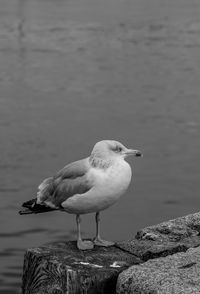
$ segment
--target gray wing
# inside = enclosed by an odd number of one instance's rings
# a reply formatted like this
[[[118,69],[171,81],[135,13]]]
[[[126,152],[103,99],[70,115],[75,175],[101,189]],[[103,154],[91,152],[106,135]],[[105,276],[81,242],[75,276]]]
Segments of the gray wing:
[[[47,206],[53,207],[60,208],[62,202],[76,194],[83,194],[90,190],[93,186],[93,182],[88,180],[86,175],[89,169],[89,164],[87,159],[83,159],[72,163],[66,166],[62,169],[53,177],[44,180],[40,186],[38,187],[39,189],[37,196],[37,203],[43,204]]]

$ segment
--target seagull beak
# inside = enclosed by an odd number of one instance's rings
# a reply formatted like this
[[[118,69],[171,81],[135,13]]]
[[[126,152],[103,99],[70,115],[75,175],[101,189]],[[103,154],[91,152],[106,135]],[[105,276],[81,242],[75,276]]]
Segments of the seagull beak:
[[[138,150],[131,149],[127,149],[125,152],[125,154],[126,156],[133,155],[137,157],[141,157],[142,155],[142,153]]]

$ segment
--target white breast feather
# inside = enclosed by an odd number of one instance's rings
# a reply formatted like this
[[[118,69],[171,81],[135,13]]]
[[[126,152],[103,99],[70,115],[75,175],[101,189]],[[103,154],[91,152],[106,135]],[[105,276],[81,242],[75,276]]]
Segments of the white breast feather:
[[[88,178],[92,179],[93,183],[93,188],[86,193],[81,195],[78,194],[71,197],[61,204],[66,210],[67,212],[72,213],[82,214],[87,213],[103,210],[114,204],[124,193],[127,189],[130,183],[132,174],[130,165],[126,161],[122,160],[118,160],[106,170],[101,169],[97,168],[91,168],[88,173]]]

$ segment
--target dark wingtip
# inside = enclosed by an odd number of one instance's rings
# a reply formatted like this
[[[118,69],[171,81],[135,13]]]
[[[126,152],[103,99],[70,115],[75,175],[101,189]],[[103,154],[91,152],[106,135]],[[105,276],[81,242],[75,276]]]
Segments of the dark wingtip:
[[[23,207],[28,208],[32,208],[36,202],[37,199],[35,198],[33,199],[32,199],[28,201],[23,203],[22,206]]]
[[[20,215],[30,214],[34,213],[32,211],[27,208],[27,209],[22,210],[18,212]]]

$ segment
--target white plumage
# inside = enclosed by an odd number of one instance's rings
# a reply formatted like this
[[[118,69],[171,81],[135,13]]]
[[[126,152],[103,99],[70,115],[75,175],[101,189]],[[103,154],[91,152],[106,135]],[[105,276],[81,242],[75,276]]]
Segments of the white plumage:
[[[91,167],[88,171],[86,175],[87,179],[91,179],[93,185],[90,190],[83,194],[77,194],[63,202],[62,205],[67,212],[75,214],[83,214],[101,211],[107,208],[115,203],[119,198],[127,189],[129,185],[131,180],[131,176],[132,172],[129,164],[123,160],[118,159],[110,166],[105,170],[100,169]]]
[[[127,148],[119,142],[111,140],[104,140],[95,144],[95,145],[90,156],[84,159],[72,163],[66,166],[52,177],[46,179],[39,185],[38,189],[37,198],[24,203],[23,206],[27,209],[20,212],[21,214],[36,213],[52,210],[63,210],[69,213],[76,214],[78,236],[77,234],[77,245],[79,249],[91,249],[94,245],[105,246],[110,246],[114,244],[113,242],[105,241],[100,238],[99,227],[99,212],[114,204],[126,191],[130,183],[132,174],[130,165],[124,160],[128,155],[142,156],[140,151]],[[80,228],[80,214],[96,212],[96,236],[93,242],[89,241],[84,241],[81,239]]]

